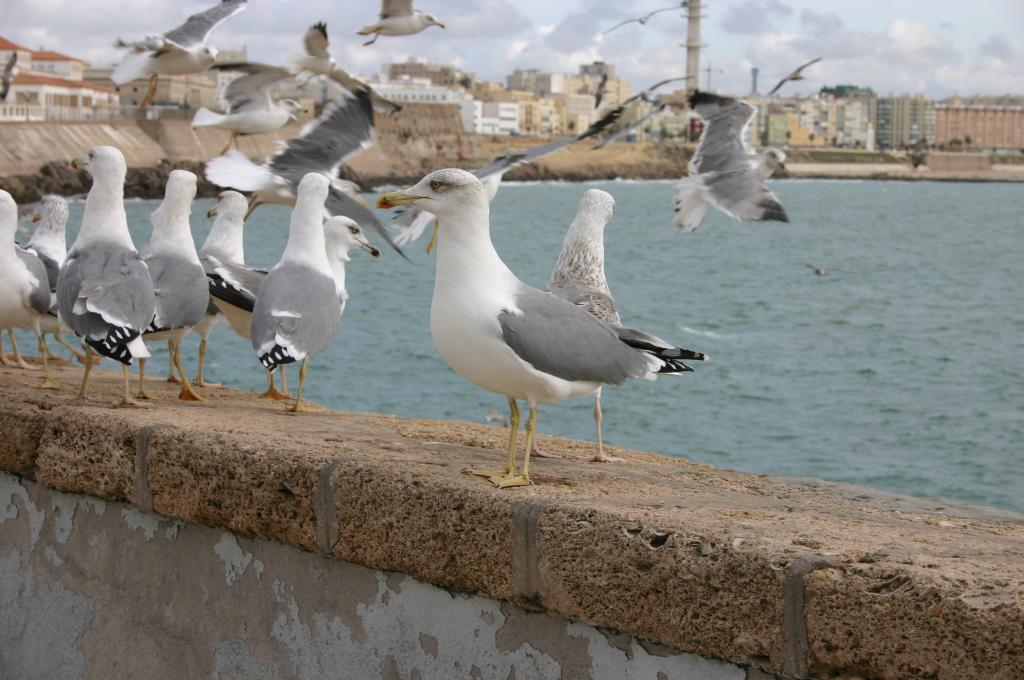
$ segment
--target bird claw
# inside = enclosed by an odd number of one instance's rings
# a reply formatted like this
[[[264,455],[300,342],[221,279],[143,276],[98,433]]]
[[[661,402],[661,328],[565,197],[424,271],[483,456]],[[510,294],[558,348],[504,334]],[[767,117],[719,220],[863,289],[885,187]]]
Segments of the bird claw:
[[[60,389],[59,384],[51,378],[46,378],[37,386],[41,389],[48,390],[53,390],[55,391]]]
[[[592,458],[591,458],[589,462],[596,463],[623,463],[627,461],[624,458],[615,456],[610,456],[603,453],[599,453]]]
[[[279,401],[291,400],[294,397],[286,392],[282,392],[276,389],[267,389],[266,391],[258,395],[259,398],[271,399]]]
[[[526,475],[520,474],[515,475],[490,477],[490,482],[500,489],[521,486],[528,486],[532,484],[531,480]]]
[[[131,399],[126,399],[116,404],[115,408],[152,408],[153,404],[146,403],[142,403]]]
[[[468,470],[469,473],[476,476],[480,476],[490,478],[499,478],[513,475],[514,470],[512,471],[506,468],[501,468],[499,469],[472,469]]]
[[[202,397],[189,388],[183,386],[183,387],[179,393],[178,398],[179,400],[188,401],[198,402],[205,401]]]

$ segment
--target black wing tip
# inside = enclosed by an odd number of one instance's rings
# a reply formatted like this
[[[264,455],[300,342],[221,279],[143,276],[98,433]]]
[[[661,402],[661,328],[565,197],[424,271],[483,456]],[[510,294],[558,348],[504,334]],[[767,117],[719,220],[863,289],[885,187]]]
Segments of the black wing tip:
[[[776,201],[767,201],[759,205],[764,210],[757,221],[774,221],[787,223],[790,221],[782,205]]]
[[[703,91],[695,90],[688,99],[689,108],[695,108],[700,105],[707,104],[727,104],[736,101],[730,97],[726,97]]]
[[[314,23],[311,27],[311,29],[315,30],[321,33],[325,37],[327,37],[327,24],[323,21]]]

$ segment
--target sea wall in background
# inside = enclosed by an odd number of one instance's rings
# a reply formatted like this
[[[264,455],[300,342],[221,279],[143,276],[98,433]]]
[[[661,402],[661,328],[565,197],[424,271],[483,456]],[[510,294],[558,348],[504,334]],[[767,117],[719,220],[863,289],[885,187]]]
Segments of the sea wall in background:
[[[20,204],[37,200],[42,193],[78,194],[89,188],[88,176],[67,169],[67,161],[98,145],[115,145],[125,153],[130,171],[126,193],[129,197],[159,198],[169,170],[179,167],[201,172],[203,163],[220,154],[230,140],[227,132],[211,129],[193,129],[187,120],[142,120],[110,123],[0,123],[0,187],[11,192]],[[500,137],[466,134],[456,107],[415,103],[392,115],[377,117],[375,146],[348,159],[339,174],[368,188],[389,184],[410,184],[431,171],[442,167],[478,168],[498,154],[532,147],[549,141],[525,137]],[[1024,181],[1024,163],[1004,163],[994,166],[988,154],[929,153],[922,167],[915,169],[903,155],[810,148],[789,153],[788,177]],[[536,163],[514,169],[505,176],[512,180],[555,180],[578,181],[621,178],[640,179],[677,178],[686,174],[693,146],[679,142],[619,143],[595,151],[590,141],[575,144]],[[261,159],[274,153],[279,141],[298,136],[302,126],[296,122],[274,134],[239,138],[237,147],[250,158]],[[220,190],[204,182],[200,187],[200,196],[214,196]]]

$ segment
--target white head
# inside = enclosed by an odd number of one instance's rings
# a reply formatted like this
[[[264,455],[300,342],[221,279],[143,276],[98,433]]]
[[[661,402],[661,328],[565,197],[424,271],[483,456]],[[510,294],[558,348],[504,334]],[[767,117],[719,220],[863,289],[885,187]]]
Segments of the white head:
[[[218,55],[218,51],[216,47],[208,46],[204,45],[202,49],[202,53],[204,60],[210,63],[214,63]]]
[[[69,215],[69,207],[67,202],[62,196],[48,195],[43,197],[38,209],[32,217],[32,222],[37,224],[36,234],[51,234],[64,235]]]
[[[404,205],[412,205],[436,216],[442,221],[462,213],[468,208],[487,208],[489,202],[484,188],[479,179],[469,172],[459,169],[450,168],[436,171],[428,175],[408,190],[387,193],[380,196],[377,202],[378,208],[392,208]]]
[[[422,14],[422,16],[428,27],[429,26],[437,26],[443,29],[447,28],[444,23],[443,23],[433,15],[429,14]]]
[[[350,218],[343,216],[335,216],[326,220],[324,227],[327,254],[330,261],[338,260],[346,262],[349,258],[348,253],[354,249],[360,249],[369,253],[375,258],[380,257],[381,253],[379,249],[367,240],[358,224]]]
[[[786,155],[781,149],[770,147],[764,151],[764,158],[766,163],[773,171],[778,170],[785,170]]]
[[[241,193],[231,190],[226,190],[219,195],[218,204],[206,213],[209,218],[216,218],[202,247],[203,253],[208,252],[227,259],[232,262],[244,263],[244,218],[247,211],[247,200]]]
[[[609,193],[596,189],[588,189],[583,195],[578,204],[576,217],[573,223],[573,230],[579,223],[582,227],[584,223],[598,230],[599,234],[603,232],[604,227],[612,218],[614,214],[615,200]]]
[[[110,146],[98,146],[91,149],[85,158],[71,160],[71,164],[73,169],[84,169],[94,178],[94,184],[101,183],[105,185],[119,185],[123,188],[127,169],[124,157],[117,148]]]
[[[173,170],[170,174],[165,189],[165,196],[163,201],[150,217],[155,228],[161,220],[169,220],[187,218],[190,212],[192,203],[197,191],[197,176],[191,172],[184,170]]]
[[[0,189],[0,246],[6,250],[12,247],[15,239],[18,223],[18,210],[17,205],[10,193]]]

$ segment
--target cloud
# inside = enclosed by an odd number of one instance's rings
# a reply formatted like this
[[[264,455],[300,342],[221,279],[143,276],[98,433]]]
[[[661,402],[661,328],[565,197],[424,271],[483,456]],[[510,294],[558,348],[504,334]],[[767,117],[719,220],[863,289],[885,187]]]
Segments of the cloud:
[[[724,31],[740,34],[750,34],[754,35],[773,32],[776,30],[773,19],[789,17],[794,10],[779,0],[744,0],[729,7],[720,24]]]
[[[984,42],[978,47],[978,53],[983,56],[990,57],[1005,62],[1012,62],[1015,58],[1014,52],[1009,42],[1005,36],[1000,33],[995,33],[988,36]]]

